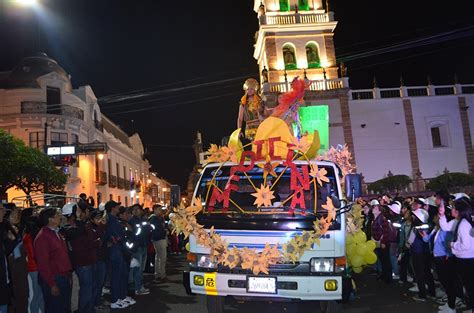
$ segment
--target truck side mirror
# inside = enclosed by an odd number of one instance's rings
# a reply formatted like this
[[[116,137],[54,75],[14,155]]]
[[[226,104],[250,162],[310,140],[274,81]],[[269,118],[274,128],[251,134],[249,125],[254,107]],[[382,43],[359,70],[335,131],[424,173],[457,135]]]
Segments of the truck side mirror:
[[[360,174],[347,174],[345,178],[346,196],[348,200],[353,201],[362,195],[362,178]]]

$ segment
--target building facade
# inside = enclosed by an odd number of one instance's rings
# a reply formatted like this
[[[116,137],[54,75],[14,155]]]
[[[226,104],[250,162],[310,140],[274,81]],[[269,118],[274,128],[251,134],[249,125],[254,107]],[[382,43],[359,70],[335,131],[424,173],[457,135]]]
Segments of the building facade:
[[[292,79],[297,76],[307,79],[311,84],[306,93],[304,107],[327,106],[329,117],[329,145],[347,144],[353,154],[355,164],[358,172],[363,174],[366,184],[393,174],[406,174],[419,183],[411,189],[418,191],[422,190],[426,181],[448,171],[470,173],[474,172],[473,136],[474,132],[474,85],[464,85],[457,83],[445,86],[434,86],[430,82],[425,86],[404,86],[403,82],[394,88],[381,88],[377,86],[364,90],[351,90],[345,64],[337,64],[334,46],[333,37],[337,24],[333,13],[322,0],[256,0],[253,5],[259,21],[254,57],[260,67],[262,96],[266,99],[267,106],[274,107],[280,94],[289,90]]]
[[[76,155],[76,162],[69,166],[64,166],[63,171],[69,176],[64,192],[69,196],[77,196],[82,193],[94,198],[95,205],[112,199],[127,206],[133,203],[141,203],[147,205],[164,200],[163,192],[153,198],[152,192],[153,186],[160,184],[161,188],[169,187],[166,181],[157,177],[155,173],[150,173],[150,165],[144,157],[144,147],[138,134],[129,136],[108,118],[102,114],[91,86],[82,86],[73,90],[70,77],[58,63],[43,53],[23,59],[12,71],[0,72],[0,127],[16,137],[24,141],[26,145],[45,151],[45,146],[62,146],[66,145],[85,146],[92,144],[100,144],[107,147],[106,151],[91,152]],[[23,194],[11,188],[8,192],[8,201]]]

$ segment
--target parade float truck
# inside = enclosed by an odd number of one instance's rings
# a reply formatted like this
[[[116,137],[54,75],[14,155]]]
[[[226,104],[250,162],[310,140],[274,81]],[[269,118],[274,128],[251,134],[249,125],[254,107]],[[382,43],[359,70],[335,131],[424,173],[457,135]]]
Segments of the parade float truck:
[[[244,147],[236,140],[235,132],[226,147],[211,146],[209,162],[203,169],[195,189],[193,202],[190,207],[177,209],[173,221],[179,230],[189,237],[189,271],[184,272],[183,282],[187,292],[206,296],[208,313],[223,313],[225,299],[232,297],[239,301],[318,301],[322,312],[340,312],[344,301],[348,300],[352,286],[346,259],[346,215],[352,204],[342,198],[353,199],[360,194],[360,184],[353,184],[355,174],[345,176],[347,193],[343,194],[341,183],[344,176],[338,164],[317,157],[316,153],[319,148],[317,132],[310,138],[294,138],[282,120],[271,118],[262,123],[251,146]]]

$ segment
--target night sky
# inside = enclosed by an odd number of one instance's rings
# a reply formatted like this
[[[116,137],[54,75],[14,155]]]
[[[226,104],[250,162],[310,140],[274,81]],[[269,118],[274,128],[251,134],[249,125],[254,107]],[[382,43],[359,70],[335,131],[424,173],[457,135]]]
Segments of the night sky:
[[[102,111],[128,133],[139,132],[147,152],[146,156],[159,175],[184,187],[195,161],[192,146],[197,129],[202,132],[205,148],[210,142],[219,143],[221,138],[234,130],[243,81],[249,76],[258,77],[256,62],[253,58],[253,36],[259,28],[252,0],[207,1],[43,0],[41,10],[33,11],[14,7],[5,0],[0,0],[0,71],[10,70],[24,57],[41,50],[57,61],[72,77],[73,86],[90,85],[101,103]],[[428,73],[434,85],[453,84],[455,72],[461,83],[474,83],[474,18],[468,1],[452,1],[441,4],[425,1],[331,1],[332,8],[339,23],[336,29],[335,42],[337,58],[346,60],[352,88],[371,88],[374,75],[380,87],[398,87],[401,74],[406,85],[425,85]],[[393,51],[395,44],[435,35],[446,32],[445,37],[433,37],[431,44]],[[372,52],[380,47],[389,47],[388,52],[361,58],[360,53]],[[118,97],[110,96],[132,94],[140,97],[118,101]],[[38,36],[38,19],[41,29]]]

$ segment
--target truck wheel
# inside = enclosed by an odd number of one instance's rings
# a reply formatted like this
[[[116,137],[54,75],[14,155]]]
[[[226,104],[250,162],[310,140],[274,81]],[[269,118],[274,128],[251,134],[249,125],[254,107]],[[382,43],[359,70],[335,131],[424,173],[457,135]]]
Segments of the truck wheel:
[[[224,313],[224,307],[225,297],[219,296],[206,296],[207,306],[208,313]]]
[[[341,313],[342,311],[342,304],[335,301],[320,301],[320,309],[321,313]]]

